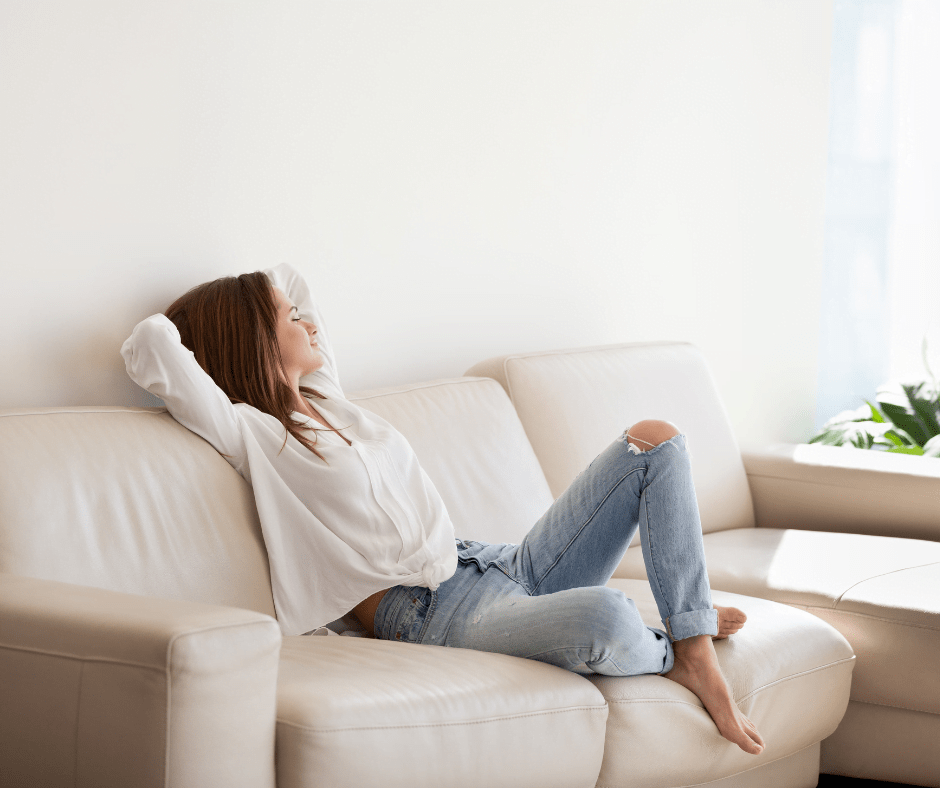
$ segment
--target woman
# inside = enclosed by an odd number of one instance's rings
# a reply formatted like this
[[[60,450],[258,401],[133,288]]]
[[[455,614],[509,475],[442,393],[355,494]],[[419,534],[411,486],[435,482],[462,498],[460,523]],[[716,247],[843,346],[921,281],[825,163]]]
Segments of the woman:
[[[378,638],[499,652],[544,661],[576,672],[626,676],[657,672],[698,694],[722,735],[749,753],[760,754],[764,744],[754,725],[737,709],[717,662],[712,640],[738,632],[746,618],[739,609],[712,607],[705,565],[700,523],[684,436],[665,421],[640,421],[602,452],[538,521],[518,546],[456,540],[445,506],[405,438],[384,420],[344,399],[326,327],[302,277],[287,264],[266,271],[224,278],[193,288],[161,314],[142,320],[121,349],[131,379],[162,399],[176,420],[211,443],[253,487],[270,564],[274,602],[281,629],[288,635],[303,634],[350,613]],[[667,631],[644,626],[631,599],[605,585],[638,528],[654,595]]]

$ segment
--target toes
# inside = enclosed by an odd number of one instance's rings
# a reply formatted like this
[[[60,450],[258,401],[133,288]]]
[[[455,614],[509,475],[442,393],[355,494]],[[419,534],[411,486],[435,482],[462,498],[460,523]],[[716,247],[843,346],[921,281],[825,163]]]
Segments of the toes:
[[[751,731],[744,727],[745,738],[738,744],[745,752],[752,754],[759,754],[764,750],[764,745],[756,731]]]
[[[764,747],[764,741],[756,727],[752,721],[742,715],[742,720],[745,725],[745,729],[751,739],[756,743],[762,747]]]

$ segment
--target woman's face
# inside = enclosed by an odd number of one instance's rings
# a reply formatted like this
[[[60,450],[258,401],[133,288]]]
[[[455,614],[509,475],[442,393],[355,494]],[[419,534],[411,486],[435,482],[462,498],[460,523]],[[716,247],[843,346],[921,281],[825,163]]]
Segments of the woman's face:
[[[277,304],[278,313],[276,336],[285,372],[291,385],[296,384],[301,377],[317,370],[323,365],[324,361],[317,342],[317,327],[312,323],[299,318],[296,308],[287,296],[278,288],[274,287],[273,290]]]

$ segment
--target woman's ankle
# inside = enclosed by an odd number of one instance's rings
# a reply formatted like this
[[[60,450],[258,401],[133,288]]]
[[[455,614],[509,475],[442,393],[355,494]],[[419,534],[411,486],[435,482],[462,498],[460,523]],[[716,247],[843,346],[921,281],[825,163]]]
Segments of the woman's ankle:
[[[699,661],[703,656],[714,654],[714,649],[711,636],[706,634],[693,636],[672,642],[673,651],[675,659],[681,661]]]

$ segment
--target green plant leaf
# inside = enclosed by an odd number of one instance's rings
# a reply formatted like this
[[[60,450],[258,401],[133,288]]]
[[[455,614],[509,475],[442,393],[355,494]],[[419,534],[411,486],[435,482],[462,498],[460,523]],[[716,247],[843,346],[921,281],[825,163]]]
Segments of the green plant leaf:
[[[893,437],[887,436],[888,431],[898,433],[891,423],[880,422],[868,421],[849,421],[836,424],[822,430],[807,442],[836,446],[853,446],[864,449],[871,449],[874,445],[889,446],[905,445],[906,433],[901,432]]]
[[[843,411],[826,421],[817,433],[809,439],[808,443],[819,443],[823,445],[831,445],[840,446],[850,443],[855,444],[852,440],[846,437],[847,430],[851,432],[855,429],[852,425],[869,420],[871,416],[870,408],[866,405],[857,409]]]
[[[877,399],[886,418],[905,431],[913,440],[916,445],[922,446],[930,437],[908,401],[906,394],[900,386],[892,383],[877,388]]]
[[[837,446],[852,446],[864,449],[883,448],[888,452],[940,458],[940,384],[929,366],[927,358],[927,340],[925,335],[922,345],[923,362],[932,382],[923,381],[905,384],[891,382],[878,388],[876,398],[881,410],[868,400],[858,409],[844,411],[829,419],[808,442]]]
[[[854,410],[846,410],[839,413],[828,420],[822,427],[825,428],[852,422],[862,422],[872,420],[870,409],[867,405],[864,405]]]
[[[940,423],[938,423],[938,406],[936,393],[928,382],[921,382],[902,386],[914,412],[919,418],[930,438],[940,434]]]
[[[878,446],[884,446],[890,448],[894,446],[917,446],[909,434],[889,422],[873,424],[869,429],[874,436],[874,444]]]
[[[933,436],[923,447],[924,456],[940,458],[940,436]]]
[[[911,444],[905,444],[903,440],[897,434],[894,430],[889,430],[884,433],[885,438],[887,438],[894,445],[899,447]]]
[[[865,401],[870,409],[871,413],[871,419],[876,422],[881,423],[885,421],[884,417],[882,415],[874,405],[866,399]]]
[[[919,446],[913,446],[909,447],[905,446],[906,447],[895,447],[887,450],[888,453],[896,453],[921,456],[925,454],[924,449]]]

